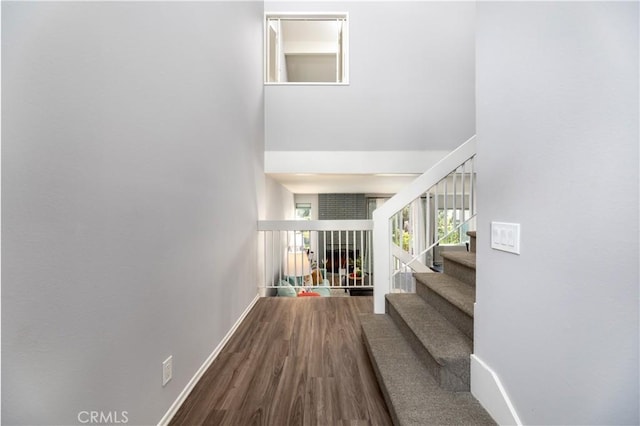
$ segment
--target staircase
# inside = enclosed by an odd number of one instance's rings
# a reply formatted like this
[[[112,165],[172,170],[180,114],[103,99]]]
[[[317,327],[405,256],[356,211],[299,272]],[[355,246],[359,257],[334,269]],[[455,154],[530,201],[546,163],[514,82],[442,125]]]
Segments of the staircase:
[[[385,300],[385,314],[368,314],[361,317],[363,337],[378,380],[395,425],[437,425],[454,424],[475,425],[496,424],[470,393],[470,356],[473,351],[473,309],[475,298],[475,232],[468,232],[471,239],[471,252],[443,252],[444,273],[416,273],[416,294],[388,293]]]

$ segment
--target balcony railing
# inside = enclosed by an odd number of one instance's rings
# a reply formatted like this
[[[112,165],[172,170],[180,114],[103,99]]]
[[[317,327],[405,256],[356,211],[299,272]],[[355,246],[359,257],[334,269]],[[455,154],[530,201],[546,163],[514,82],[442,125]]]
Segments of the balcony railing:
[[[322,287],[326,289],[373,289],[373,273],[372,238],[373,220],[286,220],[284,221],[258,221],[258,230],[261,236],[263,273],[262,286],[265,294],[270,294],[282,286],[292,285],[297,293],[302,289],[308,289],[313,291],[313,287]]]

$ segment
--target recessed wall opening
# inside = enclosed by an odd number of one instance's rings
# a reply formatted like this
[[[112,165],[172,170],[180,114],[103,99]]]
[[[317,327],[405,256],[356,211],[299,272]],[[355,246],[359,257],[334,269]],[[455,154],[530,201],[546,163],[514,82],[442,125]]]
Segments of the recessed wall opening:
[[[348,19],[346,13],[315,14],[281,13],[275,14],[267,13],[265,17],[265,84],[348,84]]]

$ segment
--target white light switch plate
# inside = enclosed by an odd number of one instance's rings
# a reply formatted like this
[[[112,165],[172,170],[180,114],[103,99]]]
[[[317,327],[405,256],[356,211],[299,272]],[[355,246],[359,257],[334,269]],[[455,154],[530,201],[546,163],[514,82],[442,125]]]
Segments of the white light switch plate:
[[[520,254],[520,224],[499,222],[491,222],[491,248],[516,254]]]
[[[162,385],[163,387],[171,380],[172,376],[172,356],[169,356],[162,364],[162,372],[163,370],[162,379]]]

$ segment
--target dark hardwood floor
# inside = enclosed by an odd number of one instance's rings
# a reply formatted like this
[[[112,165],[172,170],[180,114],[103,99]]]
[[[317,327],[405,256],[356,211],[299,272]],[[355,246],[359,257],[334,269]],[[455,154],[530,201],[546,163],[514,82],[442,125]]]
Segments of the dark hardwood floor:
[[[313,297],[309,298],[261,298],[173,418],[171,425],[267,425],[271,426],[298,425],[391,425],[391,421],[362,340],[358,314],[372,312],[372,297]]]

